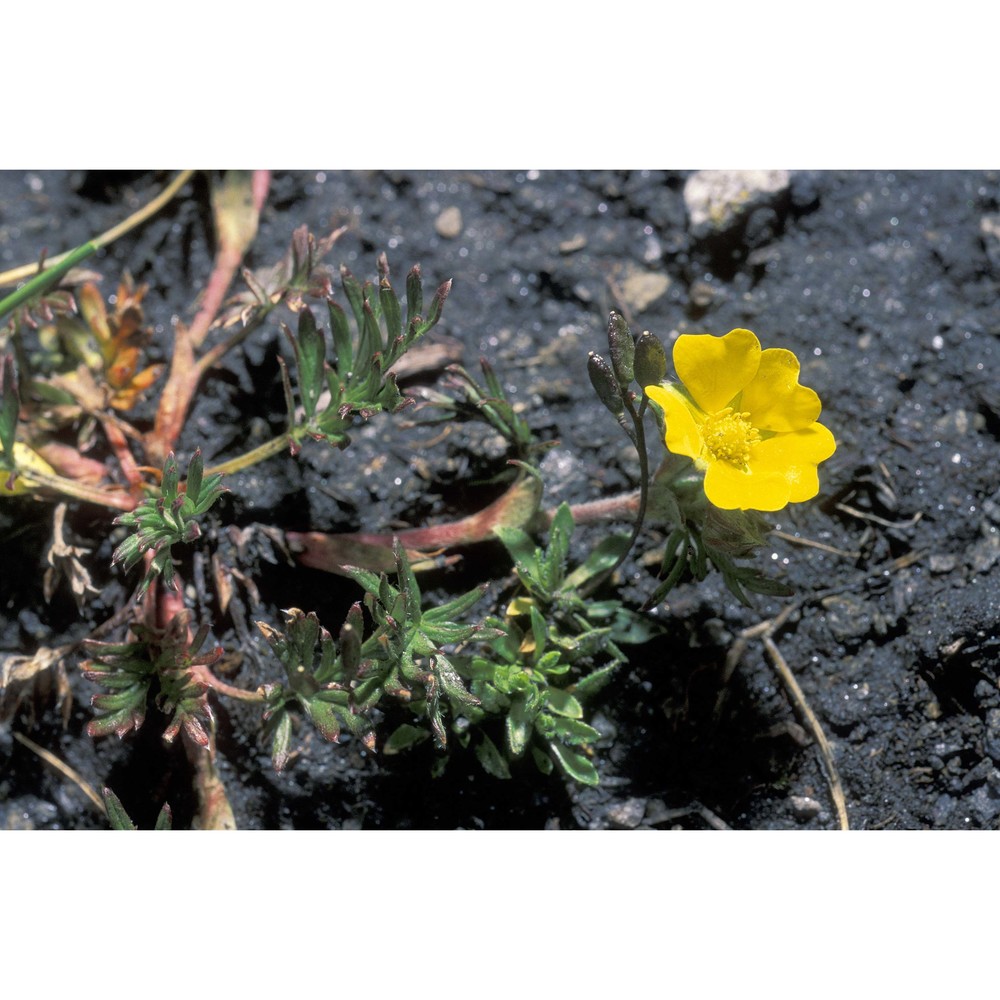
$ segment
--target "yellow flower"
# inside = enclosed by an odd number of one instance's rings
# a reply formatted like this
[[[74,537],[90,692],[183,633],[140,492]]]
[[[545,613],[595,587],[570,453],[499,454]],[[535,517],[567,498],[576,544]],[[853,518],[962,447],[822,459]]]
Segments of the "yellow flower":
[[[793,353],[784,349],[762,350],[757,337],[747,329],[735,329],[725,336],[681,335],[673,346],[673,364],[682,384],[648,385],[644,392],[663,410],[666,425],[665,442],[670,452],[689,457],[705,472],[704,489],[709,502],[722,509],[777,511],[791,502],[808,501],[820,491],[816,465],[832,456],[837,445],[829,429],[816,422],[822,408],[816,392],[797,383],[801,366]]]

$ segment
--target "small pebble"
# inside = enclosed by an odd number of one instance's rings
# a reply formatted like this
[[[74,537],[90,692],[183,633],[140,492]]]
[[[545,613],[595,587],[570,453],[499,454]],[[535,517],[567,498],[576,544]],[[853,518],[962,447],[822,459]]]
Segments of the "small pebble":
[[[586,247],[587,243],[586,237],[582,235],[577,235],[569,239],[560,242],[558,248],[560,252],[565,255],[573,253]]]
[[[450,206],[442,211],[438,216],[435,222],[435,229],[442,238],[453,239],[461,235],[463,228],[463,221],[460,209],[456,206]]]
[[[795,818],[803,821],[815,818],[821,812],[822,808],[821,804],[813,798],[808,796],[792,796],[790,802]]]
[[[948,573],[954,570],[958,561],[956,556],[952,554],[931,554],[928,561],[930,571],[935,574],[942,573]]]
[[[635,829],[643,819],[646,811],[646,799],[633,797],[609,809],[607,814],[610,824],[614,827],[621,829]]]

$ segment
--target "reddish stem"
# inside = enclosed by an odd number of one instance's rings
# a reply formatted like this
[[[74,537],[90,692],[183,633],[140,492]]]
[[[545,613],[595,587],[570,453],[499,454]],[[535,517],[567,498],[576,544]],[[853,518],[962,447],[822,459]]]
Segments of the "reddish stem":
[[[143,495],[143,478],[131,452],[126,436],[116,424],[107,420],[101,420],[107,438],[117,458],[123,474],[133,495],[138,501]]]
[[[456,547],[479,543],[494,538],[494,528],[502,525],[538,529],[549,527],[557,509],[529,512],[528,503],[537,503],[537,487],[533,479],[521,479],[498,500],[478,513],[457,521],[421,528],[407,529],[393,533],[361,533],[339,534],[286,532],[285,539],[301,565],[343,575],[346,567],[356,566],[378,572],[390,571],[396,566],[392,551],[393,540],[398,538],[411,557],[417,559]],[[571,506],[575,523],[582,524],[608,520],[627,520],[635,517],[639,504],[638,491],[631,493]]]
[[[249,242],[221,239],[211,275],[203,293],[201,308],[188,328],[179,322],[175,329],[175,341],[169,376],[162,393],[152,432],[146,438],[146,449],[151,463],[162,464],[168,454],[173,451],[205,368],[196,363],[195,351],[204,341],[222,305],[226,292],[239,269]],[[251,179],[252,205],[258,213],[263,205],[269,185],[269,171],[255,171]]]

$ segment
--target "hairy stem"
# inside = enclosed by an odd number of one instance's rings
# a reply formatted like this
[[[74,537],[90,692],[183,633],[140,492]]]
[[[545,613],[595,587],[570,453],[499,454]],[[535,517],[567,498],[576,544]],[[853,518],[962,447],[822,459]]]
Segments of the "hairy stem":
[[[640,466],[640,484],[639,499],[631,534],[626,546],[613,565],[592,579],[581,591],[581,596],[586,597],[596,591],[623,563],[636,542],[644,521],[648,498],[649,476],[648,458],[645,439],[643,419],[648,401],[643,397],[637,412],[628,391],[622,397],[636,432],[634,442],[637,450]]]

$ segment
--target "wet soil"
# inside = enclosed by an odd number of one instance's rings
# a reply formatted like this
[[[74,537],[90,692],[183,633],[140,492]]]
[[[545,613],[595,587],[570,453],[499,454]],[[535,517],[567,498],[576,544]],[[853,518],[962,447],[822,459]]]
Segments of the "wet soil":
[[[765,345],[793,349],[839,443],[815,501],[782,511],[760,560],[797,595],[741,606],[716,578],[681,585],[656,613],[663,635],[628,650],[629,661],[593,704],[600,788],[582,788],[524,766],[507,782],[485,775],[471,755],[453,754],[442,774],[433,747],[389,757],[312,738],[281,776],[272,771],[255,712],[218,701],[218,764],[240,828],[831,828],[837,824],[821,759],[760,641],[750,637],[731,673],[726,659],[741,633],[795,605],[774,640],[830,741],[854,829],[995,828],[1000,824],[1000,382],[1000,174],[978,172],[798,172],[735,216],[697,223],[684,196],[688,174],[672,172],[323,172],[276,174],[249,264],[273,263],[301,223],[318,233],[350,225],[329,258],[369,278],[383,249],[398,278],[419,261],[428,285],[455,280],[439,333],[458,341],[467,367],[487,357],[541,439],[549,442],[546,503],[587,500],[634,486],[636,459],[620,429],[595,400],[585,372],[588,351],[603,350],[609,308],[669,342],[676,333],[751,328]],[[486,436],[425,448],[426,434],[380,417],[361,430],[344,454],[316,446],[230,479],[231,494],[215,510],[206,550],[227,544],[227,527],[264,523],[285,529],[374,530],[470,513],[496,495],[483,482],[502,467],[503,455]],[[184,752],[163,746],[153,717],[136,737],[95,741],[84,735],[93,689],[72,664],[68,717],[42,692],[0,730],[0,827],[96,829],[107,823],[76,788],[14,737],[19,732],[72,766],[92,787],[113,787],[139,825],[150,826],[162,802],[171,802],[177,827],[189,825],[196,810]],[[126,587],[109,565],[113,542],[103,515],[70,506],[71,532],[93,548],[87,562],[102,593],[82,616],[64,591],[45,603],[41,582],[52,511],[24,499],[0,504],[0,656],[78,639],[125,600]],[[54,172],[0,173],[0,268],[68,248],[109,227],[156,190],[163,175]],[[174,318],[190,319],[194,299],[210,271],[213,245],[206,184],[200,179],[160,215],[93,262],[108,292],[124,268],[152,287],[144,303],[162,352]],[[286,349],[275,323],[207,381],[180,445],[222,458],[282,430],[283,407],[276,353]],[[262,604],[245,615],[278,622],[281,608],[298,605],[336,629],[355,593],[343,579],[289,566],[263,548],[252,558]],[[510,572],[500,549],[485,546],[426,583],[427,593],[445,595]],[[620,586],[637,607],[655,583],[642,561],[624,566]],[[250,687],[270,670],[263,649],[248,648],[232,680]],[[219,621],[220,641],[241,645],[230,621]]]

